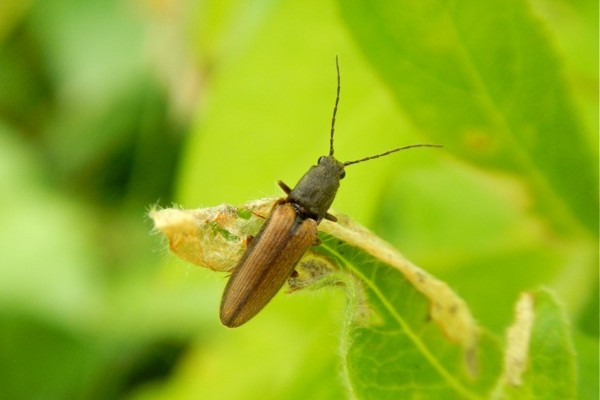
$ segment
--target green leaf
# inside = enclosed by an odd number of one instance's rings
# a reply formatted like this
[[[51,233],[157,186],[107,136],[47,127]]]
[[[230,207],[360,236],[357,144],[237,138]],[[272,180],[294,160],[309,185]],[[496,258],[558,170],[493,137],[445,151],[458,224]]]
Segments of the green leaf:
[[[320,228],[321,245],[309,249],[296,267],[296,272],[289,280],[289,292],[308,287],[342,287],[347,294],[348,306],[341,340],[344,372],[348,389],[354,397],[361,399],[394,399],[407,397],[457,399],[515,398],[573,398],[575,394],[575,358],[566,317],[552,294],[546,290],[523,294],[517,304],[515,321],[508,334],[503,367],[499,341],[477,324],[464,301],[455,294],[449,286],[412,264],[389,245],[344,215],[337,215],[337,223],[323,221]],[[245,247],[244,235],[255,234],[271,209],[274,199],[262,199],[238,208],[227,205],[197,210],[165,209],[150,212],[157,230],[165,235],[173,252],[192,263],[219,271],[231,271]]]
[[[307,286],[318,287],[328,286],[345,288],[350,304],[344,338],[345,368],[352,391],[360,398],[397,398],[402,395],[417,392],[449,398],[479,398],[491,390],[500,371],[500,354],[497,343],[479,328],[465,304],[448,286],[406,260],[387,244],[343,215],[338,215],[338,223],[322,222],[320,235],[322,245],[309,250],[297,266],[298,275],[290,279],[290,290],[298,290]],[[199,265],[220,271],[229,271],[234,267],[244,248],[244,241],[239,238],[249,234],[255,234],[272,206],[273,199],[266,199],[246,204],[241,210],[227,205],[199,210],[163,209],[150,212],[156,228],[167,237],[171,250],[180,257]],[[248,209],[255,216],[249,220],[238,217]]]
[[[526,3],[522,0],[481,2],[474,0],[447,2],[435,0],[393,2],[356,0],[340,2],[340,10],[351,32],[369,61],[384,80],[395,97],[423,132],[461,157],[484,167],[507,172],[519,176],[530,189],[536,208],[561,231],[579,232],[584,228],[595,234],[598,230],[598,196],[597,151],[587,145],[587,137],[573,108],[557,59],[545,33]]]
[[[597,399],[600,392],[598,376],[600,372],[598,362],[599,347],[598,338],[594,336],[583,334],[579,334],[575,333],[574,338],[577,353],[578,391],[578,399]],[[598,313],[594,316],[597,320]]]
[[[426,398],[463,399],[483,398],[493,385],[500,369],[498,343],[477,326],[464,302],[446,285],[404,260],[396,258],[396,252],[375,240],[374,247],[342,244],[336,236],[323,235],[323,251],[336,259],[339,264],[357,280],[348,285],[354,313],[350,315],[343,341],[344,362],[349,384],[354,395],[362,399],[394,399],[418,396]]]
[[[532,293],[526,293],[521,296],[516,309],[516,321],[509,331],[508,336],[508,345],[505,356],[505,369],[500,389],[509,399],[530,399],[537,398],[560,399],[572,399],[576,397],[576,381],[574,349],[567,320],[561,307],[552,293],[543,289]]]

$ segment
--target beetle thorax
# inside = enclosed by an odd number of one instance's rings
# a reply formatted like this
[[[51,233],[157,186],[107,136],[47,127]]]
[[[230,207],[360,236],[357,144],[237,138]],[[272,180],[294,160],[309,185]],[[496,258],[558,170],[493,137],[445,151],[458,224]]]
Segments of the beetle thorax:
[[[308,213],[307,217],[315,218],[319,221],[324,218],[334,199],[340,184],[339,181],[345,176],[344,165],[332,156],[322,156],[319,160],[317,165],[310,168],[299,181],[289,195],[288,200],[293,203],[297,204],[303,212]]]

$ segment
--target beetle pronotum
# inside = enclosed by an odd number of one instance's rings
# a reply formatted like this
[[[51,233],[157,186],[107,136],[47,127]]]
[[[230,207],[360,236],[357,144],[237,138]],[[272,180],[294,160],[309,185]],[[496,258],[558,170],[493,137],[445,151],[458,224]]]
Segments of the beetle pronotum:
[[[388,155],[401,150],[418,147],[443,147],[435,144],[416,144],[398,148],[379,154],[348,162],[341,162],[334,158],[334,129],[340,94],[340,74],[338,60],[336,56],[337,91],[331,124],[329,155],[320,157],[316,166],[312,166],[292,189],[280,180],[278,184],[286,194],[286,198],[277,200],[259,233],[251,241],[228,281],[223,294],[220,307],[220,318],[222,323],[230,328],[242,325],[256,315],[266,305],[285,283],[299,260],[311,245],[318,243],[317,226],[323,218],[335,222],[336,218],[328,212],[345,173],[346,166]]]

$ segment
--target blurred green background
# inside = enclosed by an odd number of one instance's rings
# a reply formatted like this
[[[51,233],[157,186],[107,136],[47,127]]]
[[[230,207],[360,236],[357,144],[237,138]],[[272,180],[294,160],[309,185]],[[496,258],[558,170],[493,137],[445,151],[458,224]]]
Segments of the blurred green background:
[[[335,92],[335,54],[341,58],[342,94],[336,129],[336,155],[342,160],[354,159],[399,146],[421,142],[442,142],[447,148],[415,150],[350,168],[333,207],[376,231],[416,264],[449,283],[465,299],[482,325],[502,337],[511,319],[518,292],[545,284],[557,290],[571,319],[580,365],[582,397],[597,395],[598,311],[597,207],[586,211],[597,220],[575,223],[564,233],[540,212],[518,176],[490,171],[467,161],[443,138],[433,137],[398,102],[367,46],[363,45],[343,2],[117,0],[12,0],[0,3],[0,244],[0,399],[172,399],[345,398],[339,343],[345,302],[342,290],[325,289],[278,296],[253,322],[236,330],[225,329],[218,321],[218,307],[225,276],[175,260],[159,237],[152,234],[147,211],[154,205],[194,208],[245,201],[278,194],[277,178],[291,185],[327,150],[329,125]],[[557,53],[587,148],[595,171],[561,170],[567,181],[583,174],[598,177],[598,4],[544,0],[531,3]]]

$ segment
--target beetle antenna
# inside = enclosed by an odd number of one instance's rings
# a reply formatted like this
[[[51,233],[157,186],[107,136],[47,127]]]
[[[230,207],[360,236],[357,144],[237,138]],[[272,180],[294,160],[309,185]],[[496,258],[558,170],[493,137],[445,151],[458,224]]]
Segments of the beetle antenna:
[[[339,101],[340,93],[340,73],[338,57],[336,54],[336,60],[337,82],[337,90],[335,104],[331,123],[330,138],[330,147],[329,156],[333,156],[334,152],[334,146],[333,148],[334,138],[334,128]]]
[[[399,151],[413,148],[422,147],[437,147],[435,148],[443,147],[442,145],[430,144],[413,144],[415,145],[410,145],[402,147],[387,151],[386,152],[371,156],[356,160],[352,161],[344,162],[344,166],[350,165],[385,156]]]

